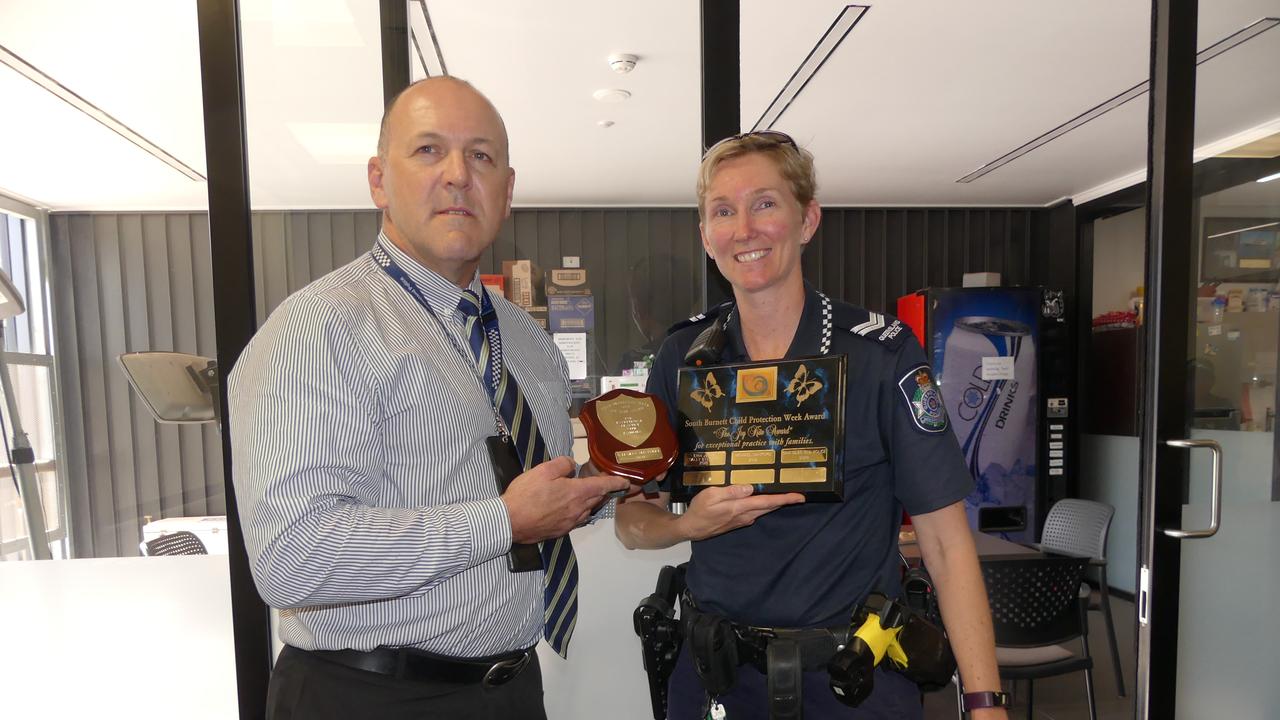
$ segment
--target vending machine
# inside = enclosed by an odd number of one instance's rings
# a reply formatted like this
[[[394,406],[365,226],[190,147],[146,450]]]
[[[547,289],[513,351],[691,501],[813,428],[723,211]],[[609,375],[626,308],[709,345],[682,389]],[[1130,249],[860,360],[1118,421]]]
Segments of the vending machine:
[[[974,480],[974,490],[964,502],[971,526],[1017,542],[1037,542],[1051,479],[1064,477],[1067,469],[1066,437],[1069,405],[1064,388],[1054,386],[1061,379],[1045,377],[1043,359],[1054,353],[1070,354],[1064,348],[1054,347],[1066,338],[1061,293],[1037,287],[957,288],[927,289],[898,299],[898,314],[922,342],[933,367],[949,420]]]

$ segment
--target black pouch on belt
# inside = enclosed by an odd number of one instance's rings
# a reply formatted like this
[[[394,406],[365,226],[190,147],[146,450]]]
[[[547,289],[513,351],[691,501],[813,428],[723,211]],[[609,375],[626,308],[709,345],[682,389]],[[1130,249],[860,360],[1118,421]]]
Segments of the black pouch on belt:
[[[766,651],[767,677],[770,700],[770,720],[799,720],[802,716],[802,684],[803,676],[800,644],[794,640],[775,637],[769,640]]]
[[[731,623],[726,619],[712,614],[698,613],[689,625],[687,642],[689,642],[695,669],[708,695],[713,698],[722,695],[732,687],[736,679],[736,670],[738,665],[737,640]]]

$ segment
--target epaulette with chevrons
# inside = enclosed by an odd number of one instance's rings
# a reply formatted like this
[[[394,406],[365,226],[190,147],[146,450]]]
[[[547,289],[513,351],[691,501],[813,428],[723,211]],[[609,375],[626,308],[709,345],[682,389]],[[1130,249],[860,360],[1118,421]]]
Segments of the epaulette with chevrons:
[[[833,309],[835,326],[857,336],[877,343],[891,350],[896,349],[907,338],[913,335],[903,322],[893,316],[868,310],[845,303],[836,303]]]

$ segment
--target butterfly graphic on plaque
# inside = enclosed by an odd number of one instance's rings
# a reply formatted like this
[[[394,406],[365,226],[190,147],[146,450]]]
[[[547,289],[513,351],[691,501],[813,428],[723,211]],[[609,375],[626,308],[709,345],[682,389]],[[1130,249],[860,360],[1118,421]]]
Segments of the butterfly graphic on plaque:
[[[689,396],[699,403],[704,409],[709,410],[713,407],[716,399],[723,398],[725,394],[712,373],[708,372],[704,380],[703,387],[693,389]]]
[[[795,397],[798,405],[803,403],[824,387],[822,382],[815,374],[811,377],[805,365],[801,364],[798,368],[796,374],[788,384],[786,389],[787,393]]]

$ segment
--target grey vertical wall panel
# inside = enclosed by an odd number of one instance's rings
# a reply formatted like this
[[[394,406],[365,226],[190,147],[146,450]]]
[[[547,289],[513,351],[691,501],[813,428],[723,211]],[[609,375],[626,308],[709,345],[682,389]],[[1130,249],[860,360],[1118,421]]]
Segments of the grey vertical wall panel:
[[[829,294],[876,311],[895,312],[897,298],[924,287],[960,286],[965,272],[991,271],[1002,273],[1003,285],[1040,284],[1046,282],[1033,263],[1040,257],[1034,249],[1048,242],[1046,210],[997,208],[931,209],[901,208],[826,208],[819,231],[806,253],[821,259],[820,263],[805,263],[807,278]]]
[[[93,217],[84,216],[71,219],[71,236],[90,239],[85,243],[75,243],[72,252],[74,282],[82,292],[76,318],[76,323],[83,350],[77,350],[78,370],[84,384],[85,435],[81,440],[89,473],[85,478],[68,478],[69,484],[84,482],[88,484],[92,525],[84,528],[90,530],[95,556],[101,547],[103,555],[114,555],[116,551],[116,524],[113,481],[110,459],[109,417],[106,385],[103,373],[103,339],[98,272],[98,258],[99,244],[94,235]],[[78,449],[69,441],[67,447],[68,454],[74,454]],[[64,342],[59,342],[64,353],[72,349]]]
[[[212,358],[217,358],[215,308],[209,299],[214,297],[212,270],[212,250],[207,219],[202,216],[186,215],[186,221],[191,231],[193,263],[193,293],[196,300],[196,340],[197,354]],[[207,469],[199,476],[204,482],[199,491],[199,498],[204,504],[203,515],[224,515],[226,509],[221,440],[213,425],[205,426],[186,425],[181,428],[199,443],[200,466]],[[188,508],[199,507],[193,502]]]
[[[82,292],[73,282],[67,282],[72,264],[72,252],[69,240],[69,222],[65,216],[50,216],[50,250],[53,324],[56,334],[56,350],[62,357],[60,361],[59,392],[62,403],[62,425],[67,456],[63,458],[63,472],[66,479],[69,526],[72,532],[70,541],[72,557],[93,556],[91,532],[92,524],[91,503],[87,484],[74,482],[75,478],[88,477],[85,452],[71,452],[72,444],[78,442],[83,447],[86,423],[85,414],[70,410],[84,407],[84,395],[78,369],[80,360],[73,351],[79,346],[78,328],[76,320]]]
[[[221,458],[216,430],[209,426],[158,426],[133,393],[117,364],[116,355],[127,351],[174,350],[214,356],[212,286],[206,217],[202,214],[99,214],[51,215],[50,283],[53,294],[65,447],[65,468],[74,557],[136,556],[144,518],[224,513]]]

